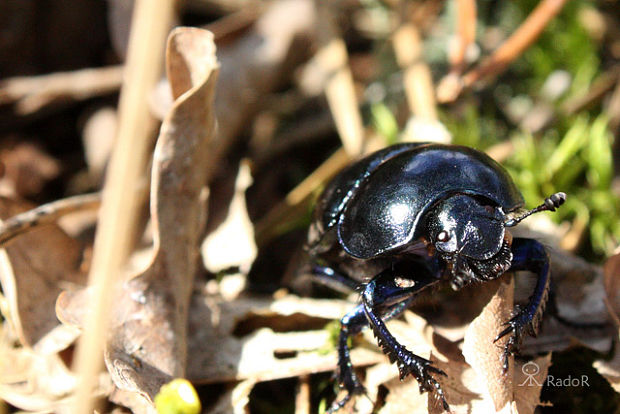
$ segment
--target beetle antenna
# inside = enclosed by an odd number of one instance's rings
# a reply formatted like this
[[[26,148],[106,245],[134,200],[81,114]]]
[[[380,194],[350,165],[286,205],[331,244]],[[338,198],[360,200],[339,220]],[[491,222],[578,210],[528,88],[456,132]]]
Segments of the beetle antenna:
[[[562,192],[558,192],[553,194],[545,199],[543,203],[535,208],[524,213],[519,216],[511,218],[504,223],[506,227],[511,227],[517,225],[519,222],[533,214],[542,211],[554,211],[564,203],[566,199],[566,194]]]

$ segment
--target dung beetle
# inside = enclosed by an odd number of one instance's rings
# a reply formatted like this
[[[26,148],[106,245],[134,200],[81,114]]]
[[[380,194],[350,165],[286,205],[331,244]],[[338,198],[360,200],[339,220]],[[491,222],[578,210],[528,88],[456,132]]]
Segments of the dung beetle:
[[[485,154],[469,147],[431,143],[407,143],[392,146],[374,153],[347,167],[330,182],[318,199],[308,237],[307,249],[310,255],[312,273],[316,281],[339,290],[361,290],[361,303],[342,318],[338,344],[338,383],[346,392],[344,398],[331,404],[330,412],[338,411],[354,396],[365,392],[352,367],[347,339],[369,326],[376,337],[380,348],[398,368],[401,380],[411,374],[418,382],[422,391],[432,392],[449,411],[442,388],[433,375],[446,375],[427,360],[412,353],[397,341],[385,326],[385,321],[402,313],[420,291],[441,281],[448,281],[455,291],[471,283],[493,280],[508,271],[527,270],[537,275],[536,286],[526,305],[515,310],[514,315],[493,341],[509,335],[503,350],[503,370],[508,369],[508,356],[517,351],[525,333],[535,334],[549,295],[550,283],[549,259],[544,247],[536,240],[525,238],[513,238],[507,228],[514,226],[531,214],[546,210],[553,211],[566,200],[565,193],[555,193],[533,210],[525,211],[522,195],[504,168]]]

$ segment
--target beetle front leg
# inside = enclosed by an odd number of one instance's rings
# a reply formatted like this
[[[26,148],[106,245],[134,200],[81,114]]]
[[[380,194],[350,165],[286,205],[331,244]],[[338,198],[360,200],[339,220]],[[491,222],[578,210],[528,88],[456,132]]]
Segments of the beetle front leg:
[[[446,375],[443,371],[432,366],[431,361],[413,354],[397,341],[387,328],[381,317],[381,310],[398,302],[407,300],[434,281],[422,281],[398,278],[391,272],[384,272],[368,283],[362,295],[363,308],[369,324],[382,350],[388,357],[392,363],[396,362],[401,380],[411,373],[418,382],[421,392],[427,391],[435,394],[441,402],[445,410],[449,410],[449,406],[439,383],[433,378],[432,374]]]
[[[537,280],[535,288],[526,305],[517,309],[515,316],[505,323],[507,327],[496,336],[494,342],[507,335],[511,335],[504,348],[503,359],[503,369],[507,372],[509,356],[517,351],[522,342],[524,333],[528,333],[533,336],[537,335],[538,329],[549,294],[550,282],[550,272],[549,259],[545,249],[542,244],[532,239],[522,238],[514,238],[512,246],[513,259],[510,271],[527,270],[537,274]]]

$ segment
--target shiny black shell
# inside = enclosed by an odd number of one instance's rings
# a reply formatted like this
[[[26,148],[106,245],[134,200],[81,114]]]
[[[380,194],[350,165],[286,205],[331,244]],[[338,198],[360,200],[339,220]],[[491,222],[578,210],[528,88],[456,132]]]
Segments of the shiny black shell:
[[[349,255],[361,259],[370,259],[393,252],[424,235],[423,226],[418,226],[423,216],[435,204],[453,194],[462,193],[485,198],[492,204],[501,207],[505,213],[515,211],[524,205],[523,197],[504,168],[485,154],[469,147],[431,143],[407,143],[392,146],[371,154],[346,168],[329,183],[317,202],[313,226],[314,234],[309,241],[311,246],[319,244],[326,233],[336,232],[338,242]]]

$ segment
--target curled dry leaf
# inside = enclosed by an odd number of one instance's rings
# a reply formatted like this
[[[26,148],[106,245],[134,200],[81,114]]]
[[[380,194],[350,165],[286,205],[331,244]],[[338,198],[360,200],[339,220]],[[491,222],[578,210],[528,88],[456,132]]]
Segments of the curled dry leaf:
[[[14,240],[0,251],[0,282],[9,306],[9,314],[5,315],[11,322],[21,343],[43,353],[53,353],[65,348],[76,338],[78,332],[70,327],[61,326],[54,313],[55,302],[61,291],[73,285],[83,285],[86,277],[77,271],[81,257],[79,244],[68,236],[56,225],[48,224],[33,230]],[[32,208],[27,203],[0,198],[0,217],[5,219]]]
[[[608,323],[610,318],[609,313],[605,306],[605,292],[603,272],[600,266],[593,265],[578,257],[556,249],[548,249],[551,261],[552,273],[556,295],[559,315],[568,320],[576,322],[603,324]],[[605,353],[610,351],[615,336],[615,332],[611,325],[601,328],[580,329],[572,328],[559,322],[547,311],[538,336],[534,337],[526,337],[521,350],[522,354],[533,355],[545,352],[556,351],[562,351],[577,345],[584,346],[599,352]],[[531,287],[523,292],[531,292]],[[521,281],[517,278],[517,285]],[[528,280],[525,276],[522,280]]]
[[[118,305],[113,317],[105,357],[105,361],[115,383],[121,389],[139,392],[151,401],[161,386],[173,378],[185,376],[186,352],[186,332],[189,303],[198,255],[198,240],[201,233],[204,201],[201,197],[207,178],[206,168],[213,160],[209,155],[215,130],[213,103],[217,64],[212,35],[204,30],[188,28],[176,28],[169,37],[166,58],[169,78],[175,102],[171,111],[163,122],[155,151],[152,176],[151,209],[154,228],[154,259],[146,270],[127,281],[119,292]]]
[[[123,390],[137,392],[151,402],[161,385],[176,377],[185,377],[187,315],[198,255],[198,244],[203,225],[204,192],[209,166],[213,164],[212,149],[215,126],[213,103],[217,64],[212,35],[204,30],[179,27],[170,34],[167,51],[168,76],[176,102],[164,121],[155,151],[152,178],[151,205],[154,233],[154,255],[148,267],[117,288],[115,302],[105,355],[106,365],[117,387]],[[60,297],[58,304],[59,317],[66,321],[79,322],[84,313],[80,310],[80,303],[88,303],[86,291]]]

